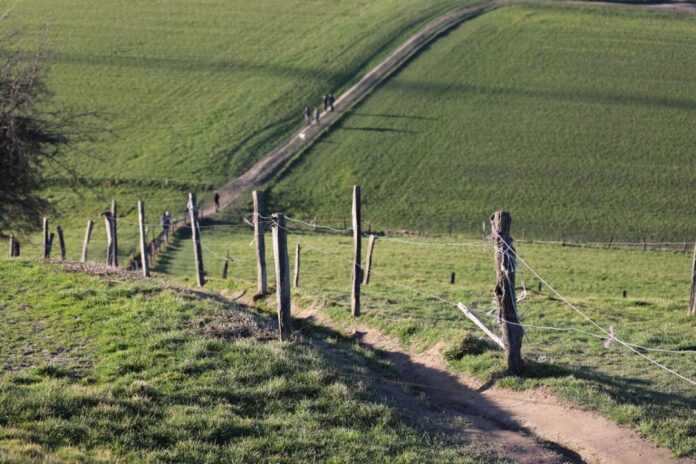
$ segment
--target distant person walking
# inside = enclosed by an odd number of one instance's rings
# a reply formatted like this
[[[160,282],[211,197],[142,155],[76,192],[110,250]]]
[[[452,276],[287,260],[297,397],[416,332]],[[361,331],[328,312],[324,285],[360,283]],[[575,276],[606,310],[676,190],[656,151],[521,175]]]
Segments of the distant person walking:
[[[315,116],[315,118],[316,124],[320,124],[320,120],[321,112],[319,108],[316,108],[314,116]]]
[[[311,125],[312,115],[310,108],[306,107],[305,106],[303,113],[306,123],[307,126]]]
[[[328,110],[329,106],[329,95],[328,93],[323,96],[323,107],[325,112]]]
[[[215,211],[218,212],[220,208],[220,195],[216,192],[215,191],[214,197]]]
[[[169,211],[165,211],[162,215],[160,221],[161,226],[166,239],[168,236],[171,223],[171,219]]]
[[[327,101],[330,111],[334,112],[334,108],[335,98],[332,93],[328,93],[327,97]]]

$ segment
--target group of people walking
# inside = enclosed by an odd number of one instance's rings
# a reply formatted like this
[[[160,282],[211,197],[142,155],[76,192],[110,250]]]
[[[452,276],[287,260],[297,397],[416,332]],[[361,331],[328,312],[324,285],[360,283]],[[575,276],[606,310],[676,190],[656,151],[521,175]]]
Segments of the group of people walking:
[[[318,107],[314,110],[308,107],[305,107],[303,113],[304,118],[307,126],[311,125],[313,120],[319,125],[322,112],[320,108]],[[335,98],[332,93],[329,92],[323,96],[323,111],[334,111]]]

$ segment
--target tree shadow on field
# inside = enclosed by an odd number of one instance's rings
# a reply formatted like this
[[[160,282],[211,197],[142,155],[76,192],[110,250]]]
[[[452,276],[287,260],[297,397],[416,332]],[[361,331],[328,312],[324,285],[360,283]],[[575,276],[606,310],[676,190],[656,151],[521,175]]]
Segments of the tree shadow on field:
[[[391,128],[381,127],[350,127],[342,126],[339,130],[358,131],[370,132],[387,133],[403,133],[414,134],[418,132],[413,130]]]
[[[403,115],[389,114],[367,113],[363,113],[355,111],[350,111],[349,115],[355,116],[368,117],[373,117],[391,119],[397,119],[420,120],[436,121],[438,118],[428,116],[416,115]]]

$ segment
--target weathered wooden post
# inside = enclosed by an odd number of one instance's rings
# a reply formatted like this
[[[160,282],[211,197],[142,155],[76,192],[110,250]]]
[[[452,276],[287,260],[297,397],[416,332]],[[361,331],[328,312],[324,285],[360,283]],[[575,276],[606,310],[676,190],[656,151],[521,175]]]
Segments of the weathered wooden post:
[[[351,301],[352,315],[356,317],[360,316],[360,287],[362,279],[361,258],[361,221],[360,198],[360,186],[355,185],[353,189],[353,197],[352,218],[354,245],[353,276],[352,274],[352,297]]]
[[[299,287],[300,265],[300,259],[301,247],[299,243],[296,244],[295,257],[294,274],[293,285],[294,289]]]
[[[689,314],[692,316],[696,316],[696,243],[694,249],[694,254],[692,268],[692,275],[691,288],[689,310]]]
[[[109,210],[104,213],[104,220],[107,239],[107,265],[113,267],[113,230],[112,225],[113,223],[111,213]]]
[[[254,234],[256,247],[257,269],[257,286],[259,295],[265,295],[267,292],[267,275],[265,254],[264,223],[261,217],[265,212],[264,207],[264,196],[262,191],[253,191],[252,195],[253,199],[253,206],[254,210],[253,215]]]
[[[9,237],[9,257],[14,257],[15,255],[15,244],[14,237],[15,236],[11,235]]]
[[[513,245],[513,240],[510,234],[511,216],[507,211],[497,211],[491,217],[491,228],[492,238],[495,242],[496,283],[495,290],[495,297],[499,310],[499,321],[501,322],[507,358],[508,370],[514,374],[520,374],[523,366],[521,354],[521,348],[524,331],[519,322],[516,307],[515,282],[516,257]]]
[[[205,286],[205,279],[200,233],[198,221],[198,214],[195,194],[189,192],[189,200],[188,204],[189,208],[189,215],[191,224],[196,272],[197,283],[199,287]]]
[[[613,245],[614,237],[612,236],[611,235],[610,240],[607,247],[609,249],[611,249],[612,243]]]
[[[61,256],[61,261],[65,260],[66,254],[66,249],[63,231],[62,227],[59,224],[56,228],[59,241],[60,250]]]
[[[228,273],[228,268],[230,260],[230,257],[229,250],[227,250],[226,257],[225,262],[224,260],[222,275],[222,279],[227,279]]]
[[[376,238],[375,234],[370,236],[368,243],[368,248],[366,260],[366,266],[364,272],[362,284],[365,285],[369,285],[369,282],[371,274],[371,270],[373,258],[373,254]]]
[[[86,262],[88,254],[88,247],[91,236],[93,226],[93,222],[90,218],[87,223],[83,244],[81,258],[81,262]]]
[[[13,256],[16,257],[20,257],[20,242],[15,239],[13,245],[14,245],[13,252]]]
[[[47,248],[47,259],[50,259],[50,255],[52,250],[52,246],[54,241],[55,235],[52,231],[49,235],[48,243]]]
[[[289,269],[289,259],[287,247],[287,236],[285,226],[285,218],[283,214],[278,213],[273,215],[273,227],[272,231],[276,279],[276,288],[278,311],[278,317],[280,340],[288,340],[292,334],[291,317],[291,301]]]
[[[147,238],[145,230],[145,218],[144,205],[143,201],[138,201],[138,209],[139,231],[139,238],[141,265],[142,272],[144,277],[149,277],[150,273],[149,270],[149,266],[147,248]]]
[[[42,239],[43,247],[43,259],[49,259],[50,252],[49,251],[49,243],[48,245],[49,237],[49,230],[48,232],[49,224],[48,219],[44,217],[43,220],[43,241]]]
[[[113,247],[112,256],[112,263],[113,267],[118,267],[118,251],[117,228],[117,205],[115,200],[112,200],[111,205],[112,234],[112,249]]]
[[[450,283],[451,285],[455,284],[456,274],[455,272],[451,272],[450,279]]]

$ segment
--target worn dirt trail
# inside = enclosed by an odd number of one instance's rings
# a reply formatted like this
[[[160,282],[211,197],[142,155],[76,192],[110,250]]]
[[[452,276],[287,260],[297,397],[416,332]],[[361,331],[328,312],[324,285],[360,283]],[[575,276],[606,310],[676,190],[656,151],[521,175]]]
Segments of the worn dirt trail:
[[[695,460],[674,458],[669,451],[653,445],[638,434],[594,413],[563,402],[543,388],[520,392],[489,387],[471,378],[449,371],[438,346],[421,353],[405,352],[396,339],[384,335],[378,330],[355,323],[353,335],[367,346],[384,352],[398,369],[405,384],[417,386],[427,395],[429,402],[444,414],[462,414],[480,429],[481,435],[493,434],[502,454],[523,462],[565,462],[580,462],[610,464],[695,464]],[[336,330],[335,324],[317,308],[301,310],[296,316],[306,321]],[[533,441],[518,432],[537,436],[547,447]],[[555,448],[561,456],[548,456],[548,447]],[[396,395],[395,399],[411,407],[411,403]]]

